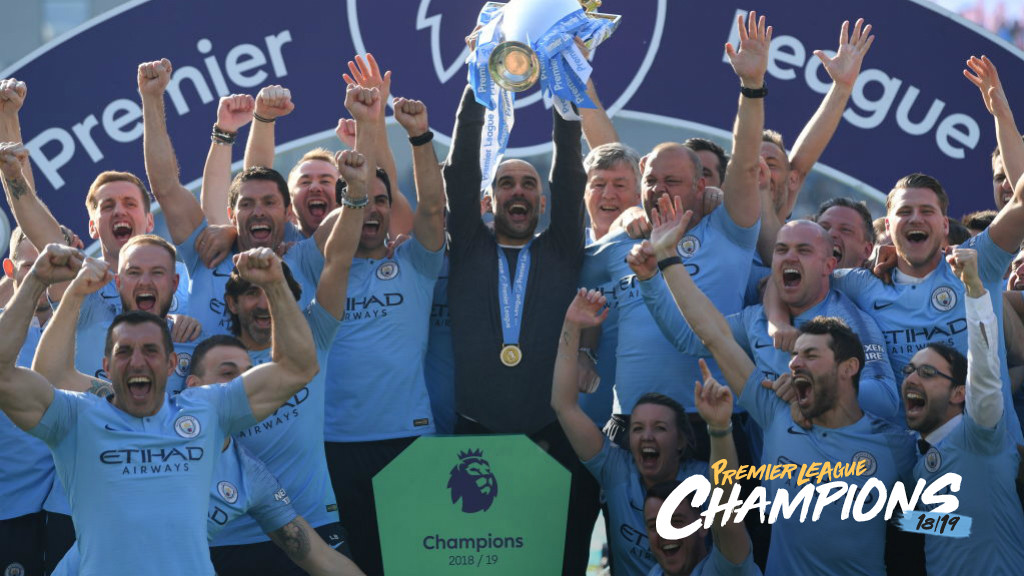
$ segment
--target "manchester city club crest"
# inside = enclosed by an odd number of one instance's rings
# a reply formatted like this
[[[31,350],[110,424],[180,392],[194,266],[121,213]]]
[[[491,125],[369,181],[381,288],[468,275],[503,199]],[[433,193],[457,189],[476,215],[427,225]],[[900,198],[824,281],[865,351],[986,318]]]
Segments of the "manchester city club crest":
[[[956,294],[952,288],[947,286],[942,286],[935,289],[931,296],[931,302],[934,308],[940,311],[945,312],[950,310],[957,304],[957,298]]]
[[[462,512],[471,513],[489,510],[498,493],[498,486],[488,461],[483,458],[482,450],[470,450],[460,451],[458,455],[460,462],[452,468],[447,486],[450,490],[452,504],[456,503],[462,499]]]
[[[692,235],[685,235],[680,241],[677,246],[677,251],[680,256],[684,258],[688,258],[694,256],[699,250],[701,246],[701,241],[696,237]]]
[[[201,428],[198,419],[190,415],[182,415],[177,418],[174,424],[174,429],[177,434],[183,438],[189,439],[194,438],[199,435]]]
[[[190,372],[191,354],[182,352],[177,354],[177,364],[175,370],[176,375],[183,378],[188,376]]]
[[[399,272],[399,267],[397,262],[391,261],[385,261],[378,266],[376,273],[377,278],[383,281],[391,280],[397,276]]]
[[[230,504],[234,504],[238,498],[237,488],[231,483],[227,481],[222,481],[217,484],[217,489],[219,494],[224,501]]]
[[[854,454],[852,458],[853,462],[865,461],[865,467],[863,475],[866,476],[872,476],[875,472],[877,468],[877,459],[869,452],[865,451],[861,451]]]
[[[9,564],[4,571],[4,576],[25,576],[26,574],[24,567],[20,563],[14,562],[16,563]]]
[[[938,471],[942,464],[941,455],[937,449],[933,446],[931,446],[926,454],[925,453],[924,463],[926,470],[931,473]]]

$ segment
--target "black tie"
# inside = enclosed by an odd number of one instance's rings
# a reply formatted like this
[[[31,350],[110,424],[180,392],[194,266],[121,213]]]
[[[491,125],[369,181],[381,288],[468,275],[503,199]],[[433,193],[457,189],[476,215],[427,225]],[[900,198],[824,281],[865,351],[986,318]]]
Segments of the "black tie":
[[[922,438],[917,441],[919,450],[922,455],[926,454],[929,450],[932,445]]]

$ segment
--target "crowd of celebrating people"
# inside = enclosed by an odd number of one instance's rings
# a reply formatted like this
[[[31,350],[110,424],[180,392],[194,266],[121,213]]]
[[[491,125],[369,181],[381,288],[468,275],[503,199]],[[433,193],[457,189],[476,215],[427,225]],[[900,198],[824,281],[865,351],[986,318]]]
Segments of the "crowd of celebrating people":
[[[391,78],[369,54],[350,61],[339,151],[310,149],[284,175],[274,170],[275,125],[295,109],[289,90],[277,85],[220,99],[198,198],[181,184],[163,100],[174,69],[168,59],[139,64],[137,78],[143,113],[145,178],[114,170],[99,174],[83,199],[100,256],[86,257],[80,239],[55,219],[37,194],[18,116],[32,107],[25,83],[0,79],[0,170],[9,208],[18,221],[3,268],[11,284],[0,319],[0,488],[0,568],[6,574],[384,574],[372,478],[422,435],[525,434],[572,473],[563,559],[549,574],[584,575],[594,524],[604,509],[611,574],[1014,574],[1024,563],[1024,515],[1016,483],[1024,442],[1013,400],[1024,376],[1024,146],[994,64],[971,56],[964,71],[994,118],[998,145],[992,157],[994,210],[950,218],[948,194],[934,177],[914,171],[894,184],[878,221],[861,201],[832,197],[813,215],[792,215],[805,178],[834,136],[874,37],[864,21],[842,23],[837,52],[816,52],[833,83],[791,149],[764,122],[773,101],[764,86],[773,28],[754,13],[737,18],[739,43],[725,48],[740,87],[731,151],[703,138],[662,143],[643,155],[623,143],[601,105],[572,120],[553,113],[553,159],[547,194],[539,172],[525,160],[505,159],[483,191],[480,156],[484,110],[468,86],[459,105],[448,158],[439,163],[424,101],[391,96]],[[950,472],[960,475],[958,514],[973,520],[969,538],[909,534],[882,518],[854,522],[835,501],[814,521],[723,518],[679,541],[657,531],[659,509],[681,482],[723,460],[727,467],[855,461],[866,471],[851,484],[930,481]],[[402,192],[385,125],[388,103],[412,150],[415,209]],[[686,501],[666,513],[678,527],[701,518],[701,502]],[[795,487],[791,478],[740,481],[745,497],[760,483],[769,494]],[[232,177],[232,147],[248,125],[243,170]],[[154,236],[153,200],[164,213],[168,237]]]

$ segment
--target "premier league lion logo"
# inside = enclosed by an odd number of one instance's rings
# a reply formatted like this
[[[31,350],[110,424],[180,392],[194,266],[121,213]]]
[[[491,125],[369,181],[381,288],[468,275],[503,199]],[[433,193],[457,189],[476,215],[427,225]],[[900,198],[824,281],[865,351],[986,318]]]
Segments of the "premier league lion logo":
[[[491,471],[489,462],[483,458],[481,450],[470,450],[466,452],[460,451],[458,455],[460,462],[450,471],[450,478],[447,486],[451,492],[452,504],[462,500],[462,511],[468,513],[488,510],[499,492],[496,480]]]

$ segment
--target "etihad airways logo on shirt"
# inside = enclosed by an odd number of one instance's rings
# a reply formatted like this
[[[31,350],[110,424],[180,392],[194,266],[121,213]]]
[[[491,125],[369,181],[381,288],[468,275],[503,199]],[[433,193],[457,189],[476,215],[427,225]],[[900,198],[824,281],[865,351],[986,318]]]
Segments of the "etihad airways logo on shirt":
[[[127,448],[107,450],[100,453],[99,459],[102,464],[123,466],[121,475],[133,475],[162,474],[184,472],[189,472],[190,463],[199,462],[204,458],[204,448],[197,446],[186,446],[184,447],[172,447],[155,449],[151,448]]]
[[[382,294],[373,294],[365,296],[348,298],[346,304],[346,309],[345,320],[373,319],[387,317],[389,313],[388,309],[404,304],[404,296],[400,293],[384,293]]]

